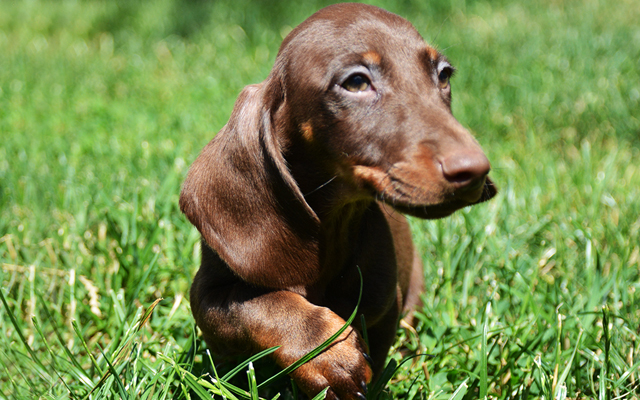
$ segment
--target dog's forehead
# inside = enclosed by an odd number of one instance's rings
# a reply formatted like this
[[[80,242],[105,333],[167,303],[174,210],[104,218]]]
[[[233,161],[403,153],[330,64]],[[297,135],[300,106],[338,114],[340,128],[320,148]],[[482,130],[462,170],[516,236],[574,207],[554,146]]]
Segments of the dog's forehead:
[[[427,51],[429,56],[437,57],[437,51],[426,44],[421,36],[409,21],[397,15],[377,7],[358,3],[346,3],[330,6],[322,9],[314,14],[297,27],[286,37],[281,46],[280,54],[287,53],[287,58],[295,58],[295,53],[304,57],[311,57],[315,55],[330,58],[349,53],[369,54],[385,52],[398,52],[411,53]]]

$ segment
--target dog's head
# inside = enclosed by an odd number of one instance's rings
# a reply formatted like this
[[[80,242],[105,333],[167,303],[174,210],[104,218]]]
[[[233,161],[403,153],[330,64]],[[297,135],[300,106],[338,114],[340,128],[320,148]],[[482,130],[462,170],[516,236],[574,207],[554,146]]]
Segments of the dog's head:
[[[402,212],[423,218],[438,218],[446,216],[460,208],[490,199],[496,194],[496,188],[488,177],[490,164],[476,140],[452,115],[450,79],[455,70],[444,56],[428,45],[407,20],[374,6],[353,3],[330,6],[317,12],[291,32],[283,41],[271,78],[280,86],[287,122],[301,138],[331,161],[324,164],[328,169],[327,174],[353,180],[356,184]]]
[[[268,287],[285,287],[314,281],[320,276],[319,247],[321,219],[319,208],[333,210],[340,204],[377,198],[406,213],[423,218],[440,218],[466,206],[490,199],[497,191],[487,176],[490,166],[476,139],[452,117],[450,78],[454,69],[444,57],[426,43],[407,20],[376,7],[360,4],[339,4],[322,9],[296,28],[285,38],[271,73],[263,83],[246,87],[238,98],[229,122],[204,149],[192,166],[183,187],[180,200],[181,209],[202,234],[207,244],[245,281]]]

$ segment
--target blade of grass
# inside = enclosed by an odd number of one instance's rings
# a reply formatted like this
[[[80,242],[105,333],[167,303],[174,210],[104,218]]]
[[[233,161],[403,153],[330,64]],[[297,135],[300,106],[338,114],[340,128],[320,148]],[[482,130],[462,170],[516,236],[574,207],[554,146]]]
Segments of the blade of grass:
[[[182,376],[184,380],[187,384],[190,389],[197,394],[200,398],[204,400],[208,400],[212,397],[210,393],[204,388],[202,384],[204,382],[185,370],[181,370],[185,373]],[[237,398],[229,393],[216,393],[215,391],[213,392],[225,398],[229,398],[233,400],[237,400]]]
[[[556,399],[559,394],[559,387],[563,385],[567,378],[571,368],[574,359],[579,347],[583,333],[583,331],[580,331],[577,341],[571,356],[568,362],[558,380],[555,388],[554,397]],[[566,394],[566,385],[565,387],[565,396]]]
[[[155,253],[155,254],[148,267],[140,278],[137,285],[132,293],[126,293],[130,299],[135,299],[139,297],[139,293],[141,292],[143,287],[148,284],[150,274],[156,270],[157,262],[162,252]],[[130,314],[132,312],[135,302],[131,301],[127,310],[127,314]],[[151,248],[154,243],[150,243],[146,245]]]
[[[96,360],[90,351],[86,342],[83,336],[80,331],[76,321],[72,321],[72,326],[76,334],[80,340],[86,353],[88,354],[93,365],[96,370],[98,371],[99,375],[103,375],[104,373],[100,367]]]
[[[629,379],[630,375],[634,373],[640,366],[640,361],[638,361],[630,368],[623,373],[615,383],[615,386],[618,387],[622,386],[627,379]]]
[[[376,400],[381,395],[382,391],[387,384],[394,375],[397,369],[398,365],[397,361],[395,359],[391,359],[376,382],[373,387],[369,389],[368,398],[372,400]]]
[[[367,349],[369,349],[369,343],[368,338],[367,327],[365,318],[364,314],[361,314],[360,316],[361,328],[363,340],[365,343]]]
[[[219,389],[221,393],[226,393],[226,390],[219,377],[218,374],[217,370],[214,363],[213,362],[209,349],[207,349],[206,352],[209,361],[214,374],[214,383]],[[225,395],[223,395],[223,399],[224,398],[228,397]],[[227,380],[223,378],[223,382]],[[232,396],[230,393],[228,394]]]
[[[480,388],[479,397],[483,399],[487,398],[488,390],[488,361],[487,346],[488,328],[488,324],[489,316],[491,312],[491,302],[489,301],[486,306],[482,330],[481,345],[480,375],[480,383],[479,381]]]
[[[116,386],[120,394],[120,397],[124,399],[128,397],[124,386],[119,377],[119,375],[116,369],[107,356],[100,348],[101,355],[102,353],[103,358],[107,364],[111,375],[112,375],[116,383]]]
[[[563,315],[559,313],[560,306],[556,307],[557,327],[557,331],[555,349],[555,357],[553,377],[552,384],[552,392],[555,396],[557,384],[558,384],[558,372],[559,368],[562,349],[562,343],[563,325],[562,323]]]
[[[370,388],[368,394],[368,398],[374,400],[381,396],[386,385],[401,367],[406,363],[414,358],[425,357],[432,359],[436,357],[429,354],[416,354],[404,358],[398,364],[395,359],[391,359],[372,388]],[[422,369],[421,371],[423,374],[424,372]]]
[[[202,378],[197,377],[177,363],[173,359],[162,354],[158,356],[169,363],[183,380],[185,381],[192,390],[196,391],[200,394],[204,393],[207,395],[201,398],[209,399],[211,398],[210,394],[206,394],[205,388],[212,391],[216,395],[233,400],[237,400],[236,395],[243,399],[250,399],[250,394],[246,391],[239,388],[229,383],[222,380],[217,380],[216,382],[212,383]]]
[[[538,367],[539,373],[539,385],[545,397],[552,398],[553,394],[551,384],[552,386],[552,372],[551,370],[542,358],[542,354],[537,354],[534,359],[534,364]]]
[[[56,337],[61,348],[66,353],[67,357],[73,364],[77,370],[83,370],[76,356],[74,356],[65,344],[57,324],[52,315],[50,311],[48,306],[41,307],[42,311],[43,310]],[[40,294],[38,292],[38,296],[42,304],[46,304]]]
[[[298,389],[296,384],[294,380],[292,379],[289,381],[291,382],[293,398],[296,399],[298,399],[299,398]],[[325,390],[328,390],[328,388],[325,388]]]
[[[328,387],[324,389],[319,393],[319,394],[315,396],[312,400],[322,400],[326,398],[326,393],[327,393],[329,389]]]
[[[13,377],[13,375],[9,370],[8,366],[7,366],[4,361],[5,357],[4,355],[0,357],[0,364],[2,364],[3,368],[5,371],[5,375],[11,384],[15,393],[17,393],[19,389],[18,390],[18,385],[15,381]]]
[[[133,344],[142,322],[147,321],[142,319],[143,315],[149,315],[146,313],[139,314],[134,317],[134,321],[132,324],[128,325],[123,321],[122,326],[118,331],[125,334],[122,342],[114,349],[115,353],[113,364],[120,365],[127,356],[130,349]],[[110,374],[112,374],[114,369],[112,368],[111,361],[107,359],[104,352],[101,348],[100,351],[109,366],[108,370],[104,374],[96,386],[91,390],[90,394],[106,382]],[[146,311],[150,313],[155,307],[161,299],[157,299]],[[114,378],[122,385],[118,376]],[[130,326],[128,327],[124,333],[125,325]],[[80,337],[77,330],[76,331]]]
[[[462,382],[449,399],[450,400],[460,400],[463,398],[467,391],[468,387],[467,382],[469,378],[467,378]]]
[[[50,356],[52,361],[53,370],[56,375],[65,387],[69,393],[70,397],[75,399],[73,392],[69,387],[61,375],[59,371],[60,368],[58,367],[56,359],[57,357],[54,353],[49,344],[35,316],[32,317],[32,322],[36,331],[40,337],[44,344],[46,349]]]
[[[158,298],[145,311],[143,314],[135,318],[139,321],[131,326],[138,325],[133,329],[129,329],[128,333],[116,354],[114,358],[114,364],[118,365],[128,356],[127,354],[134,342],[136,335],[144,324],[148,321],[153,311],[162,298]],[[91,390],[87,396],[89,396],[103,385],[110,375],[114,374],[115,369],[112,363],[106,356],[104,352],[100,349],[102,355],[109,367],[106,373],[99,372],[102,376],[100,380]],[[72,322],[73,326],[85,349],[91,358],[92,362],[98,371],[101,371],[96,361],[91,354],[81,334],[75,321]],[[118,383],[118,387],[124,391],[124,387],[118,376],[113,377]]]
[[[120,341],[120,337],[123,335],[126,324],[124,323],[126,316],[132,313],[135,302],[130,300],[129,303],[126,307],[119,301],[116,292],[111,293],[113,308],[114,310],[122,322],[113,337],[113,343],[117,343]],[[127,297],[130,299],[136,299],[142,288],[147,282],[152,271],[154,271],[157,264],[157,261],[161,253],[157,252],[148,267],[140,278],[137,285],[131,294],[127,293]]]
[[[610,367],[610,343],[611,345],[609,327],[609,314],[608,309],[605,305],[602,309],[604,350],[604,362],[601,371],[599,385],[599,398],[602,400],[611,400],[611,389],[608,383]]]
[[[253,400],[258,400],[259,398],[256,379],[254,367],[253,368],[253,363],[250,362],[248,366],[247,376],[248,376],[249,387],[250,399]]]
[[[28,352],[34,362],[41,368],[46,369],[23,335],[20,327],[15,316],[9,307],[4,295],[3,291],[0,287],[0,298],[12,324],[20,340]]]
[[[248,365],[253,362],[261,358],[274,352],[282,346],[276,346],[262,351],[249,358],[234,368],[222,377],[221,379],[225,381],[229,380]]]
[[[137,328],[136,331],[139,331],[147,322],[150,318],[156,306],[163,300],[165,299],[162,298],[158,298],[148,307],[142,316],[139,323]]]

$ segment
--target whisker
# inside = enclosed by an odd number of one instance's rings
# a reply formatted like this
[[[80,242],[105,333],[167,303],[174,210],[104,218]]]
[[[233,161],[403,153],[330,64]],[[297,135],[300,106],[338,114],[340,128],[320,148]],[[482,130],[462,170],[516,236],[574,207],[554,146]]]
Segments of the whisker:
[[[382,203],[388,204],[388,202],[384,200],[383,195],[387,188],[395,182],[390,178],[391,174],[390,173],[394,167],[392,164],[385,173],[385,177],[387,181],[386,185],[382,189],[381,193],[377,193],[376,196]],[[398,222],[401,221],[400,214],[396,212],[396,215],[393,215],[391,211],[386,209],[386,207],[382,207],[384,211],[389,217]],[[397,202],[397,198],[390,198],[391,202],[390,206],[393,208]],[[413,190],[417,190],[414,187]]]
[[[447,16],[442,22],[438,30],[434,39],[433,38],[433,43],[437,42],[437,40],[446,22],[447,23],[449,20],[449,16]],[[443,51],[444,51],[449,48],[448,47],[442,50]]]
[[[330,183],[337,178],[337,175],[336,175],[330,179],[326,182],[314,189],[307,193],[302,196],[305,197],[306,197],[310,195],[319,190]]]

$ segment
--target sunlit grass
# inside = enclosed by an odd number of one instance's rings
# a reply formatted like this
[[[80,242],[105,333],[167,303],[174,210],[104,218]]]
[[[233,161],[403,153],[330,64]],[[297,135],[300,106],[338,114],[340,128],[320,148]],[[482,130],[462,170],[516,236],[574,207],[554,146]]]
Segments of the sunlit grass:
[[[213,393],[249,399],[272,371],[258,362],[247,377],[248,363],[230,380],[222,377],[234,367],[206,354],[189,311],[188,289],[198,263],[198,234],[176,207],[180,185],[189,165],[208,140],[224,125],[242,86],[265,79],[284,34],[325,3],[198,2],[163,0],[151,3],[122,1],[0,2],[0,274],[2,302],[0,309],[0,398],[205,398]],[[631,0],[608,4],[603,1],[551,2],[517,3],[501,1],[375,2],[411,20],[425,38],[446,53],[456,67],[453,109],[460,121],[475,132],[492,162],[492,176],[501,190],[494,200],[441,221],[412,221],[413,234],[425,261],[426,290],[416,329],[401,328],[391,358],[399,365],[386,387],[387,397],[412,399],[531,398],[631,398],[638,395],[640,305],[635,293],[640,286],[640,200],[640,8]],[[288,381],[258,389],[261,396],[291,398]]]

